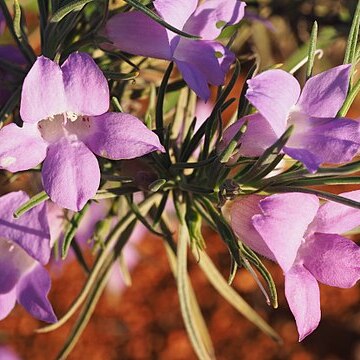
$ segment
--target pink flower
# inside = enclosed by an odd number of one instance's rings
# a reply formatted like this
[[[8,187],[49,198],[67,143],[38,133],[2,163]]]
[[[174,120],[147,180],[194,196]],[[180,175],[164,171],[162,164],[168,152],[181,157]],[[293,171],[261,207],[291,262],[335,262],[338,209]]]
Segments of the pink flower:
[[[300,341],[317,328],[321,316],[320,307],[320,296],[318,282],[328,285],[343,288],[350,288],[360,279],[360,247],[353,242],[339,234],[346,233],[360,224],[360,211],[335,202],[327,202],[320,206],[318,198],[313,195],[293,193],[271,195],[267,197],[255,195],[242,197],[233,202],[230,209],[231,223],[232,227],[241,240],[255,251],[279,263],[284,272],[285,278],[285,295],[296,321]],[[342,194],[342,196],[359,201],[360,197],[360,190]]]
[[[135,11],[117,14],[108,20],[106,27],[106,34],[116,47],[123,51],[138,55],[174,61],[187,84],[200,98],[207,100],[210,95],[208,84],[223,85],[225,75],[235,58],[234,54],[215,39],[220,35],[222,27],[239,22],[244,16],[245,3],[238,0],[206,0],[198,6],[198,0],[155,0],[153,4],[157,12],[165,21],[179,29],[194,35],[200,36],[202,40],[194,40],[183,38],[165,28],[141,12]]]
[[[53,322],[58,321],[48,300],[47,295],[50,289],[50,279],[48,274],[43,266],[49,261],[51,249],[49,228],[46,213],[46,207],[45,203],[39,205],[26,213],[18,219],[14,219],[12,213],[21,205],[30,199],[24,192],[20,191],[7,194],[0,198],[0,315],[0,319],[4,319],[11,311],[15,305],[16,301],[26,308],[29,313],[36,318],[46,322]]]
[[[96,155],[114,160],[135,158],[156,150],[164,151],[157,136],[144,125],[140,120],[129,114],[107,112],[109,105],[109,90],[106,78],[90,56],[84,53],[74,53],[60,66],[51,60],[42,56],[38,58],[24,80],[21,99],[20,114],[24,123],[22,129],[12,123],[0,130],[0,168],[14,172],[31,169],[43,161],[42,176],[44,188],[52,201],[65,208],[78,211],[95,195],[100,183],[100,170]]]
[[[297,160],[301,161],[310,172],[314,173],[322,163],[341,163],[349,161],[357,154],[360,148],[360,126],[358,122],[347,118],[336,118],[337,113],[346,99],[349,82],[350,65],[341,65],[319,74],[309,79],[302,90],[297,80],[290,74],[278,69],[265,71],[247,82],[249,86],[246,96],[249,101],[259,112],[245,117],[237,121],[224,132],[223,145],[228,143],[247,119],[248,123],[247,130],[241,139],[241,147],[239,153],[244,156],[259,156],[281,136],[290,125],[294,125],[294,130],[286,145],[283,149],[284,153]]]

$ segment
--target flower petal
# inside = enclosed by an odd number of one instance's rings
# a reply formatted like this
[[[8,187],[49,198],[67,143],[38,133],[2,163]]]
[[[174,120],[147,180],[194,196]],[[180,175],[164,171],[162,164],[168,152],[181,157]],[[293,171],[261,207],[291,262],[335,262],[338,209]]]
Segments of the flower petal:
[[[351,119],[341,118],[315,118],[311,117],[299,119],[295,123],[295,131],[284,150],[284,152],[293,158],[302,162],[310,172],[315,172],[322,163],[332,163],[337,164],[349,161],[360,151],[360,123]]]
[[[309,232],[329,233],[338,234],[342,234],[347,232],[360,225],[360,210],[335,202],[329,201],[322,205],[321,205],[317,213],[316,217],[309,230]],[[340,194],[342,196],[360,202],[360,190],[355,190],[357,191],[353,191]]]
[[[85,141],[88,147],[96,154],[103,157],[111,159],[129,159],[138,157],[154,151],[164,151],[163,147],[160,143],[158,137],[150,130],[138,119],[130,114],[120,113],[107,113],[100,116],[94,117],[90,119],[90,125],[93,130],[91,134]]]
[[[38,265],[21,279],[16,290],[16,296],[18,301],[31,315],[40,320],[45,322],[52,323],[56,322],[57,318],[47,297],[51,286],[50,278],[46,270],[40,265]]]
[[[192,34],[201,36],[205,40],[212,40],[216,38],[220,35],[221,31],[224,26],[238,23],[244,16],[245,3],[238,0],[207,0],[200,5],[186,23],[183,30]]]
[[[285,295],[291,310],[295,318],[298,332],[299,334],[299,341],[301,341],[308,335],[316,329],[320,321],[321,316],[320,303],[320,293],[318,284],[315,278],[303,266],[297,265],[291,268],[285,275]]]
[[[304,266],[309,270],[318,281],[327,285],[343,288],[351,288],[360,278],[360,247],[350,240],[335,234],[331,234],[315,233],[308,239],[302,249],[301,255],[304,262]]]
[[[50,248],[50,241],[49,228],[46,216],[46,207],[45,203],[40,204],[27,212],[17,219],[12,218],[14,211],[27,201],[29,200],[27,194],[21,191],[6,194],[0,198],[0,207],[1,211],[0,220],[0,233],[2,238],[13,242],[21,247],[29,255],[43,264],[45,264],[49,261],[51,249]]]
[[[299,98],[298,105],[302,112],[304,112],[310,116],[317,117],[335,117],[346,98],[349,84],[351,64],[345,64],[323,72],[309,79],[306,83]]]
[[[21,171],[30,169],[41,163],[46,157],[47,144],[42,138],[36,125],[24,123],[22,129],[13,123],[4,127],[0,132],[0,168],[13,172]]]
[[[90,55],[83,53],[72,53],[67,59],[61,67],[67,101],[67,111],[73,112],[78,115],[87,115],[89,116],[100,115],[106,112],[109,107],[109,89],[107,81],[102,72]]]
[[[213,41],[196,41],[184,39],[181,39],[176,48],[174,54],[174,58],[176,62],[181,61],[190,64],[200,72],[203,74],[207,82],[213,85],[220,85],[224,83],[225,73],[232,62],[225,62],[225,66],[221,65],[225,60],[221,58],[221,63],[215,54],[221,52],[224,56],[231,57],[232,61],[234,58],[232,52],[226,52],[221,44]]]
[[[144,14],[138,11],[130,11],[132,12],[120,13],[115,15],[108,20],[105,28],[107,37],[112,41],[114,45],[121,50],[132,54],[144,56],[170,60],[172,55],[167,32],[165,28]]]
[[[14,307],[16,302],[16,292],[15,287],[13,290],[5,294],[0,295],[0,320],[2,320],[7,317]]]
[[[67,212],[62,208],[56,204],[49,200],[47,203],[47,215],[48,223],[51,224],[50,229],[50,246],[53,247],[56,241],[60,241],[61,237],[63,236],[64,226],[67,221]]]
[[[41,55],[35,62],[25,78],[23,83],[20,107],[20,114],[23,121],[30,123],[36,123],[41,120],[67,111],[67,100],[64,87],[62,71],[57,63]]]
[[[53,201],[57,204],[65,208],[76,211],[81,210],[89,199],[95,195],[100,183],[100,172],[98,163],[96,158],[83,142],[77,141],[70,141],[64,138],[56,143],[50,145],[47,156],[43,164],[42,173],[43,182],[45,190]]]
[[[15,286],[21,276],[30,268],[35,264],[35,260],[31,257],[19,246],[10,240],[5,239],[1,237],[0,240],[0,294],[5,294],[12,290]]]
[[[292,75],[282,70],[276,69],[266,71],[247,81],[249,87],[246,93],[246,97],[250,102],[266,119],[270,124],[277,136],[280,137],[286,129],[287,120],[290,110],[295,104],[300,94],[300,86],[297,80]]]
[[[297,256],[298,251],[308,226],[314,218],[319,206],[319,202],[317,197],[313,195],[294,193],[289,193],[285,194],[275,194],[260,200],[259,204],[262,214],[254,215],[252,219],[253,226],[261,236],[268,247],[274,255],[276,260],[285,272],[289,270],[293,264]]]
[[[188,19],[195,10],[197,6],[198,0],[178,0],[174,2],[166,0],[154,0],[153,4],[156,10],[163,19],[168,23],[180,30],[182,30],[184,25]]]
[[[219,43],[212,41],[196,41],[184,39],[181,39],[178,44],[174,52],[174,59],[179,69],[188,85],[198,96],[204,100],[208,100],[210,93],[207,83],[218,86],[223,84],[225,79],[225,75],[234,59],[234,55]],[[217,58],[216,54],[221,54],[221,57]]]
[[[267,120],[260,114],[256,113],[244,117],[233,124],[225,130],[220,145],[220,151],[226,147],[247,120],[248,122],[246,132],[242,136],[239,142],[240,144],[239,154],[248,157],[256,157],[262,155],[265,150],[274,143],[277,141],[277,137]]]
[[[186,61],[174,60],[185,81],[189,87],[191,89],[195,92],[198,97],[205,101],[209,99],[210,95],[210,91],[207,80],[204,74],[196,67],[193,64],[185,62]]]
[[[265,196],[252,195],[240,197],[231,203],[230,208],[231,227],[238,236],[240,240],[256,252],[272,260],[276,261],[274,255],[254,227],[252,221],[253,216],[260,213],[259,203]]]

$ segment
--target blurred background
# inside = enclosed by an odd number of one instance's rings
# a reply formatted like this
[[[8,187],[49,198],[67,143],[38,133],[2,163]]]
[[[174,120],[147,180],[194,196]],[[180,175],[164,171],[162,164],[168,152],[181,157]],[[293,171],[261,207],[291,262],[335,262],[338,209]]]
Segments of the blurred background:
[[[298,343],[295,322],[284,297],[282,272],[276,264],[265,261],[278,286],[279,296],[279,309],[270,309],[250,274],[243,270],[239,271],[233,283],[234,288],[270,323],[283,339],[283,345],[276,344],[242,316],[213,289],[197,265],[195,259],[190,258],[189,273],[212,338],[218,360],[243,359],[247,360],[278,359],[305,360],[360,360],[360,285],[345,290],[321,286],[322,320],[317,330],[302,342]],[[132,287],[126,287],[117,280],[113,280],[101,299],[90,323],[69,359],[113,360],[118,359],[190,360],[195,358],[182,321],[174,278],[170,270],[161,239],[142,231],[132,246],[131,258],[133,263],[131,275]],[[342,62],[347,36],[357,1],[315,0],[265,0],[261,1],[248,1],[247,19],[239,29],[232,48],[244,62],[243,74],[231,96],[239,96],[247,69],[252,64],[253,53],[257,54],[262,69],[278,64],[289,70],[306,54],[310,31],[315,19],[319,25],[319,37],[318,46],[325,50],[322,59],[315,62],[315,72],[319,72]],[[10,316],[0,323],[0,360],[17,359],[54,359],[71,328],[72,320],[57,331],[47,334],[36,334],[34,330],[43,325],[29,316],[21,307],[17,306]],[[63,264],[53,263],[49,265],[53,280],[50,299],[58,316],[63,315],[80,290],[86,278],[82,269],[75,261],[70,260]],[[156,61],[151,71],[144,69],[137,81],[126,83],[126,89],[134,95],[124,109],[136,112],[141,117],[144,113],[144,101],[138,89],[148,85],[152,81],[160,81],[166,62]],[[230,259],[227,249],[219,238],[211,230],[203,228],[207,251],[226,279],[229,275]],[[40,49],[36,1],[21,0],[21,4],[25,10],[30,41],[35,49]],[[1,173],[1,193],[32,186],[33,180],[26,173],[9,184]],[[347,116],[360,119],[360,101],[359,96]],[[333,187],[331,191],[342,192],[349,188]],[[9,39],[6,31],[0,43],[6,43]],[[300,70],[297,74],[300,82],[304,77]],[[114,8],[120,1],[110,1]]]

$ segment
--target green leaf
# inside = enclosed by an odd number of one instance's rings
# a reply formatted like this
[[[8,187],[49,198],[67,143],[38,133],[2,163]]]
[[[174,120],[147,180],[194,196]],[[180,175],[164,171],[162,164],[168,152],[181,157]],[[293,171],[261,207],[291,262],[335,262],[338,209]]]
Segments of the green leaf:
[[[246,92],[248,89],[248,85],[247,80],[251,79],[255,75],[258,68],[258,64],[255,62],[248,72],[239,98],[239,101],[237,113],[237,119],[239,119],[243,117],[248,114],[250,106],[250,104],[248,100],[245,96]]]
[[[98,0],[73,0],[56,11],[50,20],[50,23],[55,23],[59,22],[67,15],[74,11],[79,11],[87,4],[91,2],[96,1],[101,2]]]
[[[87,203],[82,210],[74,214],[65,232],[64,239],[62,244],[61,255],[62,259],[65,259],[67,255],[70,248],[71,243],[74,238],[75,235],[81,221],[88,210],[89,208],[89,203]]]
[[[110,233],[105,241],[105,245],[101,252],[97,258],[89,276],[85,284],[79,294],[65,314],[55,323],[36,330],[37,333],[44,333],[56,330],[67,322],[74,314],[78,310],[82,303],[86,300],[88,295],[92,290],[103,270],[118,240],[128,227],[130,227],[133,221],[136,221],[136,217],[134,213],[128,212],[115,226]],[[139,210],[143,215],[147,213],[153,205],[157,203],[160,199],[159,194],[154,194],[151,196],[147,197],[144,201],[139,204]]]
[[[270,293],[270,297],[268,300],[268,294],[257,279],[256,273],[254,274],[250,266],[245,266],[247,269],[253,276],[258,285],[264,294],[268,304],[272,306],[275,310],[278,306],[278,302],[277,291],[276,286],[272,277],[270,273],[257,255],[252,249],[241,243],[238,245],[240,246],[242,255],[251,263],[252,263],[262,276],[266,282],[268,286]]]
[[[230,158],[233,154],[242,136],[246,131],[248,122],[246,121],[241,127],[231,140],[227,147],[223,150],[219,156],[219,161],[222,163],[227,163]]]
[[[353,86],[348,94],[346,99],[343,105],[339,111],[337,115],[337,116],[342,117],[346,115],[350,108],[353,102],[360,91],[360,79],[358,79],[354,86]]]
[[[16,26],[20,27],[21,19],[21,9],[19,4],[17,0],[15,0],[14,5],[15,19],[14,20],[13,20],[6,4],[5,0],[0,0],[0,7],[4,17],[6,21],[7,26],[13,38],[19,47],[20,50],[26,59],[29,64],[31,64],[35,61],[36,57],[32,49],[29,44],[25,41],[20,41],[17,35],[18,29],[15,32],[15,20],[16,20],[17,24]]]
[[[262,176],[267,175],[278,163],[281,159],[279,158],[279,154],[287,142],[293,130],[293,126],[290,126],[278,140],[272,145],[264,151],[264,152],[258,159],[253,166],[250,167],[248,171],[236,177],[236,181],[247,182],[253,179],[258,179]]]
[[[23,30],[22,25],[22,13],[20,5],[18,1],[19,0],[14,0],[14,15],[13,24],[14,32],[18,41],[18,42],[27,58],[31,61],[34,62],[36,58],[36,57],[33,50],[29,44],[26,35]]]
[[[345,52],[344,60],[344,64],[349,64],[347,63],[353,64],[356,58],[357,49],[358,43],[358,39],[360,23],[360,1],[358,1],[357,7],[354,15],[353,20],[348,39],[347,40],[347,46]]]
[[[359,176],[349,177],[344,177],[322,176],[324,177],[320,177],[310,178],[312,177],[304,178],[299,178],[301,179],[291,181],[285,185],[296,186],[302,186],[323,185],[341,185],[356,184],[360,184],[360,178]]]
[[[304,44],[289,57],[283,65],[282,69],[288,72],[292,72],[294,68],[295,69],[299,68],[299,64],[301,65],[305,64],[304,59],[307,59],[309,44]],[[323,49],[332,43],[335,38],[337,34],[335,29],[332,27],[325,27],[327,28],[322,28],[320,32],[319,31],[319,36],[317,40],[317,49]]]
[[[122,73],[111,71],[103,71],[104,74],[106,78],[117,81],[121,81],[132,80],[138,77],[139,75],[139,71],[135,71],[128,73]]]
[[[281,343],[281,338],[256,312],[226,281],[220,273],[208,255],[204,251],[200,257],[198,263],[206,276],[210,282],[223,298],[228,301],[231,305],[250,321],[266,334],[275,340]]]
[[[189,277],[187,277],[187,281],[189,289],[190,298],[191,304],[192,309],[193,319],[196,323],[200,333],[204,341],[204,343],[208,350],[208,353],[214,354],[213,345],[209,334],[207,328],[205,321],[203,317],[194,291],[190,281]],[[164,242],[165,249],[168,257],[169,263],[175,279],[177,278],[177,266],[176,251],[172,245],[168,242]],[[163,221],[163,225],[165,225]]]
[[[317,42],[318,30],[318,25],[316,21],[315,21],[312,28],[310,39],[308,56],[308,60],[306,74],[306,78],[308,79],[311,77],[313,69],[315,57],[316,46]]]
[[[161,143],[164,144],[164,129],[163,112],[164,100],[167,87],[170,76],[174,65],[171,61],[167,69],[161,82],[161,84],[157,94],[156,111],[155,115],[156,117],[156,126],[157,134],[159,138]]]
[[[166,22],[160,17],[148,8],[138,1],[134,0],[123,0],[127,3],[131,5],[138,10],[142,12],[164,27],[183,37],[191,39],[201,39],[201,37],[186,33],[174,27]],[[181,11],[181,9],[178,10]]]
[[[281,193],[296,192],[313,194],[321,198],[339,203],[353,208],[360,209],[360,202],[355,201],[344,197],[327,192],[310,188],[299,187],[295,186],[272,186],[265,189],[268,191],[274,193]]]
[[[187,263],[188,231],[184,217],[185,211],[185,205],[181,204],[179,213],[182,217],[179,219],[180,225],[177,252],[177,285],[182,316],[185,324],[186,329],[195,352],[199,359],[206,360],[214,359],[214,354],[209,353],[201,335],[201,331],[194,319],[194,312],[190,294],[187,270]]]
[[[204,123],[200,127],[191,139],[187,145],[181,149],[181,153],[180,160],[185,163],[197,147],[204,134],[206,134],[205,137],[204,149],[202,155],[202,159],[205,159],[208,151],[207,147],[209,146],[212,128],[218,114],[225,110],[234,100],[232,99],[226,102],[226,100],[235,84],[240,74],[240,65],[237,60],[234,72],[229,82],[220,95],[211,113]]]
[[[27,202],[22,205],[17,209],[15,211],[13,215],[16,218],[18,218],[22,216],[22,215],[38,205],[43,202],[49,199],[49,197],[44,190],[29,199]]]

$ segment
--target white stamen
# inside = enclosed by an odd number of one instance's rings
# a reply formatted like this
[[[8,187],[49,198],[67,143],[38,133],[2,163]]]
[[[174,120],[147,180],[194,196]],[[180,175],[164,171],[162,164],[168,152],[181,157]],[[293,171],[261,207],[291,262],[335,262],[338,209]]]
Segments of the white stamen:
[[[78,115],[76,113],[72,112],[66,112],[65,115],[66,113],[66,118],[72,122],[76,121],[78,117]]]

